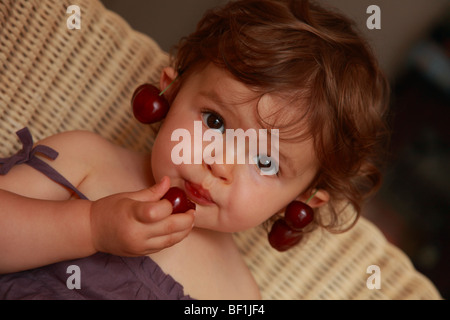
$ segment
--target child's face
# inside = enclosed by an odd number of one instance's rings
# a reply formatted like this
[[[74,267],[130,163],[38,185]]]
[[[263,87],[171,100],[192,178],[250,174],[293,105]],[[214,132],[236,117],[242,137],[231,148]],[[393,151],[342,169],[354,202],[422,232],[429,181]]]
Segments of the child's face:
[[[158,134],[152,152],[152,170],[156,182],[164,176],[170,176],[172,186],[180,186],[197,205],[195,226],[223,232],[241,231],[258,225],[285,208],[289,202],[297,198],[304,201],[308,196],[301,194],[311,182],[317,171],[312,142],[308,140],[302,142],[284,141],[282,130],[280,130],[279,149],[279,170],[277,175],[262,175],[259,166],[249,161],[244,164],[228,164],[224,157],[223,164],[213,163],[208,166],[205,162],[197,164],[174,164],[172,157],[173,148],[180,145],[181,140],[171,141],[172,133],[176,130],[182,128],[190,132],[191,140],[192,160],[194,156],[194,121],[202,121],[202,132],[212,128],[219,132],[229,129],[268,129],[261,126],[260,117],[267,119],[270,114],[285,106],[280,98],[267,94],[260,99],[258,95],[233,77],[226,71],[211,64],[195,72],[184,81],[173,102],[169,112]],[[202,152],[212,142],[204,141],[198,151]],[[195,199],[195,191],[201,188],[201,196]],[[225,149],[225,133],[223,143]],[[210,194],[205,196],[205,190]],[[271,150],[269,145],[266,150]]]

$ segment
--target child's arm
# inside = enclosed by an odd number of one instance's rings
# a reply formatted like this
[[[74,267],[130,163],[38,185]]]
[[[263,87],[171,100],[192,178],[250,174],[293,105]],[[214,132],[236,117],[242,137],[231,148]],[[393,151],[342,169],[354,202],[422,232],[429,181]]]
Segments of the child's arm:
[[[89,256],[98,251],[124,256],[137,256],[149,254],[171,246],[185,238],[191,230],[193,223],[193,209],[185,214],[171,215],[172,207],[168,200],[159,200],[169,188],[169,179],[164,179],[161,183],[147,189],[131,193],[121,193],[92,202],[87,200],[73,200],[59,201],[32,199],[2,190],[0,190],[0,197],[2,205],[0,212],[0,273],[14,272],[37,267],[60,261]]]
[[[63,201],[41,200],[23,197],[0,189],[1,206],[0,211],[0,273],[14,272],[37,267],[59,261],[82,257],[96,253],[91,241],[90,224],[90,202],[85,200],[73,201],[69,200]]]
[[[98,251],[127,256],[138,256],[161,250],[182,240],[191,230],[193,222],[193,213],[171,215],[171,204],[166,200],[160,200],[169,187],[170,181],[166,179],[151,188],[136,192],[117,194],[94,201],[80,200],[68,200],[69,193],[48,178],[27,165],[20,165],[12,170],[5,176],[0,176],[0,273],[14,272],[65,260],[85,257]],[[109,146],[105,149],[103,140],[81,133],[70,133],[55,136],[43,142],[60,152],[60,156],[51,164],[57,170],[67,177],[77,185],[86,178],[90,171],[95,170],[95,161],[87,157],[95,157],[94,150],[103,155],[111,150]],[[87,147],[92,152],[85,152]]]

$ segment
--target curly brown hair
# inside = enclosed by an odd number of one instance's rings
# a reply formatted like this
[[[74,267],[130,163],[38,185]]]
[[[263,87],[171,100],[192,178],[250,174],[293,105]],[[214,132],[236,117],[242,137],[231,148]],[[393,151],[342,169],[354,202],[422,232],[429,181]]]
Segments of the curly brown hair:
[[[298,109],[298,117],[294,117],[287,127],[296,130],[295,124],[306,118],[308,122],[308,136],[314,139],[315,152],[319,162],[319,170],[309,188],[319,188],[327,191],[330,195],[331,220],[317,218],[316,223],[332,231],[338,231],[339,205],[344,200],[355,208],[358,219],[363,201],[379,187],[382,176],[380,170],[388,134],[388,129],[385,118],[389,100],[389,86],[369,46],[357,32],[352,21],[340,14],[323,8],[317,4],[302,0],[238,0],[229,2],[221,7],[208,11],[198,24],[195,32],[180,41],[173,63],[179,74],[186,75],[201,64],[212,63],[227,70],[241,82],[263,93],[283,93]]]

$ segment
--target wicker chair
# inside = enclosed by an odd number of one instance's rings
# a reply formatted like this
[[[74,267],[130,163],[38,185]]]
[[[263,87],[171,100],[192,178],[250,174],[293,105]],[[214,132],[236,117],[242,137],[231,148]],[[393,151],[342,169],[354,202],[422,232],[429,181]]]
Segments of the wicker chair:
[[[137,150],[150,150],[158,126],[144,126],[134,120],[130,111],[130,98],[134,89],[143,82],[157,82],[161,68],[167,65],[168,57],[151,38],[135,31],[119,16],[107,10],[96,0],[78,0],[77,4],[81,9],[81,28],[70,30],[67,25],[67,8],[72,4],[70,0],[1,0],[0,5],[0,157],[9,155],[20,148],[15,132],[28,125],[36,141],[58,132],[75,129],[83,129],[96,132],[116,143]],[[236,239],[260,287],[264,299],[441,299],[440,294],[429,280],[416,271],[406,255],[388,242],[374,225],[362,217],[353,229],[343,234],[332,234],[320,231],[312,233],[305,244],[284,253],[279,253],[269,247],[265,229],[258,228],[236,235]],[[366,282],[371,275],[367,270],[370,265],[378,265],[381,276],[381,289],[370,289]]]

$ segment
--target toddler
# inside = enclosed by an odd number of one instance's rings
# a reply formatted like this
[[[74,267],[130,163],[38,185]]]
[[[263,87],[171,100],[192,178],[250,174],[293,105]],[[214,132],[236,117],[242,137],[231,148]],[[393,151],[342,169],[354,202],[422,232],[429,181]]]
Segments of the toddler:
[[[79,131],[62,133],[40,141],[32,152],[31,138],[26,130],[19,132],[25,151],[3,161],[0,189],[1,206],[0,213],[0,293],[1,298],[80,299],[255,299],[260,298],[258,287],[243,260],[231,234],[255,227],[283,213],[291,201],[307,202],[315,211],[313,226],[341,232],[340,205],[343,201],[354,207],[359,215],[362,200],[375,190],[380,182],[379,157],[386,132],[384,117],[388,96],[387,84],[369,48],[354,30],[352,23],[344,17],[307,1],[271,0],[236,0],[209,12],[200,21],[195,32],[181,41],[171,65],[162,71],[159,85],[171,107],[162,124],[150,155],[134,152],[115,145],[92,133]],[[172,138],[173,132],[181,128],[194,137],[194,122],[201,122],[204,129],[225,135],[226,129],[277,129],[279,157],[255,153],[255,160],[240,164],[223,161],[175,164],[171,156],[178,142]],[[171,186],[182,188],[196,205],[196,209],[172,215],[172,205],[163,197]],[[80,290],[69,290],[66,283],[69,266],[78,266],[82,274]],[[224,158],[229,149],[213,150],[215,159]],[[271,174],[262,174],[265,168],[274,164],[277,170]],[[201,153],[207,148],[210,143],[203,141]],[[321,212],[326,203],[329,210]]]

